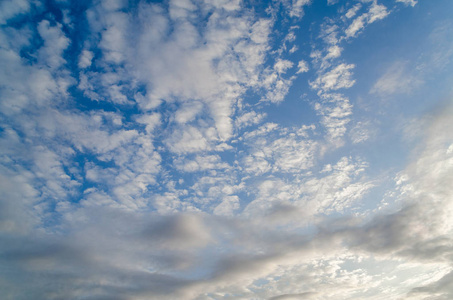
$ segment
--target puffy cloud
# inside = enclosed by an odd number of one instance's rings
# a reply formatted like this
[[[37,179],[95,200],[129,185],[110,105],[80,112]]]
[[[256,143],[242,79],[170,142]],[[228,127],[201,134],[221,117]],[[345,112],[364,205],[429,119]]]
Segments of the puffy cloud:
[[[321,89],[325,91],[342,89],[343,88],[349,88],[353,86],[355,82],[352,78],[352,74],[351,69],[355,68],[355,65],[342,63],[329,71],[319,75],[315,81],[310,83],[312,88],[317,89]]]
[[[243,113],[243,114],[237,117],[235,121],[236,123],[237,128],[241,128],[252,125],[259,124],[266,116],[266,114],[260,113],[256,113],[255,111],[251,111],[249,112]]]
[[[179,153],[189,153],[203,151],[211,149],[209,142],[212,131],[206,130],[205,134],[195,127],[190,126],[183,129],[179,130],[172,134],[172,136],[166,141],[167,145],[172,152]]]
[[[192,172],[209,170],[211,169],[216,170],[220,170],[225,169],[230,167],[227,163],[221,161],[220,157],[217,155],[209,155],[203,156],[197,155],[194,160],[182,159],[181,158],[176,161],[175,160],[176,168],[181,170],[185,172]]]
[[[262,127],[255,132],[250,132],[246,141],[250,148],[249,155],[244,157],[243,164],[245,170],[250,173],[281,172],[296,173],[309,168],[313,166],[315,153],[318,148],[318,144],[314,141],[309,139],[309,131],[314,127],[308,126],[293,132],[288,132],[284,129],[276,134],[268,134],[267,130],[269,125]]]
[[[291,61],[287,60],[278,59],[276,63],[274,65],[274,69],[277,73],[281,74],[286,72],[288,69],[292,68],[293,64]]]
[[[63,52],[69,45],[69,40],[64,34],[61,29],[61,25],[57,23],[57,26],[50,26],[49,21],[45,20],[40,22],[38,26],[38,31],[44,41],[44,46],[39,49],[40,62],[47,64],[51,69],[59,68],[65,61],[62,56]]]
[[[26,0],[21,0],[17,1],[13,0],[6,0],[8,1],[3,1],[0,6],[0,24],[6,24],[8,20],[16,16],[17,15],[25,13],[29,11],[30,9],[30,2]]]
[[[309,68],[307,62],[303,60],[302,60],[298,62],[298,72],[297,70],[296,74],[307,72],[308,72]]]
[[[92,62],[92,60],[94,56],[93,52],[92,52],[88,50],[83,50],[79,58],[78,68],[79,67],[81,69],[87,68],[91,66]]]
[[[71,231],[69,236],[56,236],[50,241],[43,235],[9,238],[3,252],[7,260],[3,260],[11,274],[8,281],[2,283],[7,289],[7,295],[11,295],[10,286],[15,286],[24,273],[35,280],[18,294],[24,297],[32,293],[37,297],[47,297],[51,291],[55,295],[110,297],[112,293],[120,297],[148,298],[153,297],[165,298],[180,297],[191,299],[199,297],[222,298],[231,293],[239,293],[245,297],[258,294],[260,298],[283,297],[344,297],[353,293],[357,299],[362,299],[370,292],[403,297],[409,291],[409,297],[437,295],[445,298],[451,296],[450,276],[448,266],[451,262],[451,187],[446,183],[451,181],[451,154],[448,150],[453,142],[449,129],[451,124],[451,106],[446,106],[440,114],[434,115],[417,152],[418,156],[406,170],[406,181],[402,181],[400,189],[407,201],[403,208],[392,213],[373,216],[368,220],[349,218],[318,223],[318,231],[307,235],[277,228],[264,230],[255,213],[252,218],[223,218],[197,214],[157,216],[144,212],[139,214],[117,209],[82,208],[68,215],[64,226]],[[307,199],[319,199],[320,208],[341,210],[354,198],[371,186],[360,178],[366,165],[359,161],[344,158],[328,167],[315,178],[308,178],[298,184],[303,194],[309,193]],[[264,181],[258,188],[262,199],[290,199],[295,186],[285,186],[282,180]],[[391,290],[391,281],[404,282],[411,278],[422,276],[427,272],[435,273],[435,281],[420,286],[421,278]],[[216,213],[226,213],[234,205],[236,197],[224,199]],[[292,207],[285,204],[270,206],[272,214],[262,216],[276,220],[277,212]],[[42,288],[42,282],[51,276],[60,289]],[[417,265],[421,273],[404,272],[404,261]],[[29,247],[24,248],[21,238],[27,238]],[[202,253],[209,253],[202,261],[198,258]],[[430,264],[437,264],[438,271],[429,268]],[[343,201],[332,200],[328,197],[340,197]],[[388,270],[389,276],[376,275]],[[76,278],[79,289],[72,288]],[[45,271],[47,277],[35,276]],[[300,215],[295,214],[294,219],[300,219]],[[93,281],[100,282],[93,286]]]
[[[1,102],[2,112],[8,115],[16,114],[27,108],[28,109],[38,106],[46,105],[50,104],[52,98],[60,95],[59,84],[53,77],[50,71],[44,68],[37,68],[22,64],[20,56],[12,50],[1,49],[0,58],[3,66],[1,90],[1,96],[5,100]]]
[[[308,5],[310,2],[310,0],[289,0],[291,1],[284,2],[288,8],[289,12],[289,16],[294,17],[302,17],[304,12],[303,11],[303,6]]]
[[[2,272],[0,286],[5,298],[24,299],[225,299],[229,298],[248,299],[363,299],[375,297],[451,297],[452,225],[451,184],[452,165],[451,106],[447,105],[427,119],[423,139],[413,152],[412,160],[389,193],[396,199],[390,211],[376,210],[367,196],[377,183],[366,159],[354,154],[358,147],[325,149],[342,143],[350,123],[354,125],[349,133],[352,143],[364,143],[372,132],[370,122],[353,120],[350,97],[330,92],[353,86],[352,64],[338,62],[345,37],[344,30],[362,8],[340,10],[342,26],[333,21],[322,27],[321,37],[328,46],[313,51],[311,67],[317,71],[311,86],[318,94],[312,106],[321,119],[288,121],[273,111],[287,96],[296,74],[308,71],[308,64],[285,46],[295,42],[297,26],[289,26],[289,33],[275,31],[274,24],[297,22],[309,1],[284,1],[260,13],[245,10],[242,1],[170,1],[166,4],[111,0],[95,2],[84,13],[69,11],[69,4],[59,1],[49,10],[46,3],[3,1],[0,16],[1,63],[0,82],[0,219]],[[363,1],[363,26],[383,18],[389,12],[375,1]],[[9,20],[31,11],[31,16],[16,23]],[[285,9],[283,18],[275,13],[280,4]],[[293,108],[296,98],[283,104]],[[363,30],[357,27],[352,36]]]

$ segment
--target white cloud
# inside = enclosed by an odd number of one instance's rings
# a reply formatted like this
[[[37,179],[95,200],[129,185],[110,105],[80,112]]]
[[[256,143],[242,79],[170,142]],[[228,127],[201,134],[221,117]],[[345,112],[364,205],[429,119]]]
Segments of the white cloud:
[[[411,292],[410,296],[429,296],[436,293],[445,298],[451,297],[449,257],[451,253],[451,195],[451,154],[448,149],[452,143],[451,128],[451,106],[445,106],[440,114],[432,116],[433,123],[426,127],[425,139],[415,151],[420,154],[406,170],[407,178],[405,185],[413,185],[407,201],[408,206],[391,214],[376,216],[367,221],[348,218],[318,223],[318,230],[307,235],[262,225],[260,218],[276,220],[278,212],[290,207],[285,201],[304,209],[289,215],[300,223],[307,215],[297,213],[330,213],[347,209],[374,185],[364,175],[367,163],[345,157],[316,175],[291,182],[277,178],[262,180],[256,187],[256,196],[248,209],[263,207],[269,214],[253,214],[252,218],[214,217],[204,214],[173,215],[165,217],[116,209],[98,209],[92,206],[74,211],[67,215],[63,225],[70,233],[69,237],[60,236],[51,241],[41,234],[19,237],[28,240],[33,246],[25,248],[13,240],[4,243],[4,252],[7,257],[8,270],[17,270],[16,265],[27,263],[21,270],[32,276],[45,270],[62,288],[57,290],[58,295],[72,295],[79,297],[89,295],[112,297],[111,285],[121,280],[120,290],[127,289],[127,296],[166,298],[182,297],[188,299],[200,297],[223,298],[232,293],[237,293],[243,297],[279,298],[298,297],[329,297],[344,298],[352,294],[357,299],[364,299],[371,294],[404,297],[407,292]],[[169,193],[154,201],[165,205],[167,213],[181,205],[178,194]],[[237,197],[219,199],[217,213],[228,213],[237,208]],[[54,290],[28,285],[20,291],[44,297]],[[76,290],[63,288],[75,277],[84,289]],[[207,275],[186,280],[173,274],[201,274]],[[75,275],[69,279],[61,274],[66,274],[68,264]],[[91,282],[100,279],[106,283],[94,289]],[[226,182],[221,178],[207,178],[203,182]],[[54,252],[39,251],[53,245]],[[425,274],[432,274],[433,280],[427,282]],[[414,267],[403,271],[408,262]],[[43,283],[42,275],[35,278]]]
[[[308,179],[301,188],[303,192],[308,193],[308,207],[315,207],[317,212],[327,213],[335,211],[343,211],[352,205],[353,202],[358,200],[374,186],[372,182],[360,178],[361,172],[362,174],[367,166],[366,162],[352,160],[351,158],[343,157],[334,165],[327,168],[327,174],[320,178]]]
[[[355,81],[351,78],[353,74],[351,70],[356,66],[353,64],[348,64],[342,63],[329,71],[320,74],[315,81],[310,83],[311,87],[315,89],[321,89],[325,91],[342,89],[343,88],[349,88],[354,85]]]
[[[137,118],[137,122],[146,125],[145,129],[148,134],[151,134],[161,123],[161,115],[158,113],[154,113],[152,114],[142,114]]]
[[[90,67],[92,63],[92,60],[94,56],[93,52],[90,51],[85,49],[86,50],[83,50],[79,58],[78,67],[82,69]]]
[[[389,13],[384,5],[378,4],[377,1],[372,1],[368,12],[363,14],[359,16],[355,19],[353,21],[345,31],[346,35],[346,38],[354,37],[367,25],[373,23],[378,20],[384,19]]]
[[[303,10],[303,6],[307,5],[309,4],[311,0],[290,0],[289,3],[288,8],[289,12],[289,16],[294,17],[302,17],[304,13]]]
[[[254,111],[250,111],[238,116],[235,121],[236,125],[237,128],[240,129],[247,126],[258,124],[266,117],[266,114],[262,113],[257,113]]]
[[[360,10],[362,6],[359,2],[358,4],[354,5],[353,7],[349,9],[345,15],[348,19],[349,19],[355,16],[359,9]]]
[[[271,134],[263,135],[263,133],[268,133],[264,126],[256,131],[255,134],[251,133],[247,136],[246,142],[250,148],[248,155],[243,158],[243,165],[246,171],[250,173],[255,173],[259,174],[269,172],[279,172],[298,173],[309,168],[313,165],[315,153],[319,145],[314,141],[309,139],[307,132],[314,128],[308,127],[298,131],[289,132],[286,130],[282,130],[274,135]],[[257,138],[253,139],[254,135]]]
[[[48,65],[52,69],[58,68],[67,61],[62,57],[64,51],[69,45],[70,41],[64,34],[61,29],[61,24],[57,24],[57,26],[50,26],[49,21],[45,20],[39,23],[38,28],[39,33],[44,41],[44,46],[40,48],[39,53],[42,62]]]
[[[28,12],[30,9],[30,2],[26,0],[7,0],[2,2],[0,5],[0,24],[6,24],[8,20],[14,17],[14,16]]]
[[[323,58],[326,59],[332,59],[340,57],[342,49],[342,48],[336,45],[329,47],[327,51],[328,51],[327,55]]]
[[[214,210],[213,212],[215,215],[219,215],[232,216],[235,210],[239,209],[239,204],[240,202],[238,196],[226,196],[222,201]]]
[[[351,121],[352,111],[352,103],[351,105],[348,99],[339,94],[325,94],[320,98],[324,101],[316,103],[314,108],[318,113],[321,117],[321,123],[326,129],[328,133],[326,137],[329,141],[338,143],[341,138],[343,137],[346,132],[347,128],[347,124]]]
[[[339,36],[338,38],[339,32],[339,26],[335,24],[323,24],[321,28],[321,30],[320,37],[328,44],[334,45],[338,43],[339,41]]]
[[[201,111],[203,107],[203,105],[201,102],[197,102],[193,101],[195,102],[183,103],[181,107],[181,108],[178,109],[175,114],[175,121],[180,124],[184,124],[191,121],[195,119],[195,118]]]
[[[31,172],[24,170],[18,170],[19,172],[13,172],[2,166],[0,170],[0,189],[2,192],[2,196],[0,196],[0,230],[5,233],[21,234],[29,232],[36,226],[40,225],[40,220],[39,216],[36,216],[36,210],[35,206],[38,202],[37,198],[39,194],[33,174]],[[2,145],[2,156],[4,153],[7,148]]]
[[[308,72],[309,68],[307,62],[303,60],[302,60],[298,62],[298,72],[297,70],[296,74],[307,72]]]
[[[367,15],[365,14],[355,19],[354,20],[352,24],[347,28],[345,32],[347,37],[353,37],[361,30],[365,27],[365,22]]]
[[[188,126],[183,129],[178,130],[173,133],[171,137],[166,140],[166,143],[170,151],[177,153],[189,153],[210,150],[211,147],[209,143],[209,131],[204,133],[195,127],[191,126]]]
[[[159,12],[154,5],[142,5],[140,20],[142,26],[136,37],[139,42],[137,57],[130,57],[130,63],[136,67],[138,79],[148,86],[147,91],[143,98],[138,96],[137,100],[143,109],[151,109],[165,102],[179,101],[183,102],[200,101],[205,104],[213,119],[220,138],[227,141],[232,135],[233,129],[231,117],[233,113],[233,106],[237,98],[246,90],[239,85],[255,86],[259,85],[260,69],[267,46],[269,31],[272,21],[265,19],[254,19],[247,15],[227,16],[230,12],[222,10],[216,10],[209,17],[201,35],[190,16],[182,14],[178,17],[180,21],[184,20],[183,25],[176,25],[169,38],[163,39],[162,34],[167,33],[168,21]],[[200,40],[206,41],[202,44],[193,44]],[[158,31],[146,30],[150,26]]]
[[[419,2],[416,0],[396,0],[396,2],[399,2],[404,4],[408,6],[409,6],[409,5],[413,7]]]
[[[272,19],[260,19],[248,11],[243,13],[241,1],[169,1],[168,8],[160,4],[139,2],[133,14],[126,11],[127,0],[100,1],[86,12],[92,31],[80,53],[73,54],[69,42],[73,29],[52,21],[31,21],[29,27],[4,33],[7,26],[0,28],[1,97],[0,122],[0,199],[1,263],[5,271],[0,280],[0,288],[6,298],[193,299],[322,299],[365,299],[375,297],[451,297],[452,216],[452,107],[447,105],[427,119],[423,138],[392,193],[402,208],[389,213],[361,210],[370,206],[365,196],[378,183],[368,177],[373,171],[363,159],[343,154],[359,147],[332,150],[326,154],[325,148],[342,142],[350,123],[354,124],[349,134],[353,143],[363,143],[372,133],[369,123],[352,119],[352,104],[347,96],[329,92],[353,86],[352,65],[336,61],[340,56],[341,27],[334,25],[322,28],[327,47],[312,52],[318,77],[310,84],[319,94],[313,106],[320,119],[315,125],[302,118],[291,125],[276,124],[283,119],[262,98],[275,103],[283,101],[295,77],[283,77],[295,64],[281,55],[285,52],[273,48]],[[384,17],[387,11],[375,1],[362,1],[370,6],[364,25]],[[79,87],[89,100],[72,93],[69,65],[79,65]],[[300,17],[306,1],[284,1],[292,17]],[[0,21],[20,14],[26,7],[2,11]],[[27,53],[34,35],[43,37],[43,45]],[[297,73],[309,71],[307,62],[300,61]],[[249,91],[256,99],[244,99]],[[292,42],[295,36],[281,34]],[[138,106],[126,106],[134,99]]]
[[[286,73],[287,70],[291,68],[292,68],[293,64],[292,62],[288,60],[278,59],[274,65],[274,69],[277,73],[282,74]]]
[[[374,1],[369,10],[368,15],[369,19],[368,20],[368,24],[370,24],[378,20],[384,19],[389,13],[384,5],[378,4],[377,5],[377,1]]]
[[[311,222],[319,214],[330,214],[336,212],[343,212],[354,204],[354,202],[359,200],[375,185],[361,176],[367,167],[367,164],[359,160],[343,157],[334,165],[329,165],[325,166],[325,171],[319,174],[319,177],[311,176],[306,176],[306,178],[293,178],[290,182],[271,177],[259,183],[256,187],[256,198],[248,205],[244,211],[246,215],[255,216],[268,216],[267,218],[275,221],[279,210],[284,210],[286,215],[286,221],[290,221],[299,220],[302,216],[306,222]],[[295,214],[290,214],[285,207],[295,212]],[[304,226],[307,224],[303,222],[296,226]]]
[[[220,156],[216,155],[207,155],[203,156],[197,155],[195,159],[191,160],[184,158],[180,158],[175,161],[176,168],[182,171],[187,172],[194,172],[210,170],[217,170],[228,169],[230,166],[226,163],[221,161]]]

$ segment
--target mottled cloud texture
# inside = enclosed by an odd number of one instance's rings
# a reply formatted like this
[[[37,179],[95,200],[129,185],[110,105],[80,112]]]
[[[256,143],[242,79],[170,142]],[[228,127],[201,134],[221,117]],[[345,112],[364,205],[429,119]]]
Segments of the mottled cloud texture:
[[[267,2],[170,0],[161,2],[109,0],[93,1],[13,1],[0,3],[0,288],[2,299],[434,299],[453,299],[453,118],[453,101],[434,98],[427,104],[414,98],[414,111],[398,105],[421,90],[430,95],[429,83],[434,73],[448,72],[453,55],[447,37],[451,32],[448,21],[435,23],[432,30],[420,34],[437,49],[422,48],[413,64],[409,58],[374,61],[380,52],[364,53],[361,39],[379,39],[367,34],[367,30],[386,30],[387,16],[410,12],[422,5],[413,0],[381,1],[327,1],[330,13],[315,9],[313,1],[271,1]],[[446,89],[440,80],[438,90]]]

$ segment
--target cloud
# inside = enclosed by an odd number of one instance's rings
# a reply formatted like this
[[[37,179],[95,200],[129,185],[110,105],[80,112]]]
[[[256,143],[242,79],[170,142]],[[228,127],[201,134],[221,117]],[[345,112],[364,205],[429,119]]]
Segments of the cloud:
[[[452,283],[453,276],[453,272],[450,272],[439,280],[435,282],[422,287],[418,287],[413,289],[408,295],[408,297],[414,297],[421,296],[427,298],[424,296],[431,297],[437,297],[433,299],[447,299],[453,295],[453,287]]]
[[[388,69],[377,81],[371,89],[369,93],[376,94],[382,96],[386,96],[396,94],[409,94],[413,92],[417,87],[421,85],[422,81],[418,77],[408,70],[407,64],[401,62],[397,62],[388,68]]]
[[[299,18],[303,16],[304,12],[303,11],[303,6],[310,4],[310,1],[312,0],[289,0],[291,1],[286,1],[282,3],[286,4],[287,8],[289,11],[289,16],[291,17],[295,17]]]
[[[404,4],[408,6],[409,6],[409,5],[413,7],[418,3],[417,0],[396,0],[396,2],[399,2]]]
[[[168,43],[163,43],[158,39],[155,43],[145,30],[140,36],[140,45],[139,52],[142,59],[133,63],[138,66],[140,78],[151,88],[141,106],[152,108],[163,100],[168,101],[193,99],[204,102],[209,110],[221,139],[231,138],[232,130],[231,114],[234,101],[244,91],[238,84],[255,83],[259,75],[258,66],[263,62],[264,54],[268,42],[269,28],[272,24],[268,19],[255,20],[246,15],[226,18],[221,17],[228,12],[219,11],[211,15],[206,25],[203,36],[199,36],[189,20],[181,27],[177,26]],[[202,46],[190,47],[195,39],[201,39],[207,42]],[[158,53],[149,57],[149,53],[156,53],[152,48],[156,42],[160,44]],[[157,14],[145,8],[144,12],[149,12],[151,18],[142,19],[146,23]],[[190,33],[186,32],[188,28],[192,28]],[[246,36],[251,42],[246,42]],[[249,33],[248,28],[253,28]],[[162,17],[156,16],[157,20]],[[186,39],[192,37],[190,41]]]
[[[197,155],[194,160],[180,159],[175,162],[176,168],[186,172],[190,172],[203,171],[212,169],[219,170],[229,168],[229,164],[222,162],[220,156],[216,155],[207,155],[203,156]]]
[[[329,47],[328,50],[328,54],[323,58],[327,59],[331,59],[340,57],[342,49],[336,45]]]
[[[311,87],[315,89],[322,89],[323,91],[336,90],[344,88],[349,88],[353,86],[356,80],[351,79],[353,73],[349,70],[354,69],[355,65],[342,63],[329,71],[319,75],[315,81],[310,83]]]
[[[306,293],[294,294],[287,294],[276,296],[269,299],[272,300],[289,300],[308,299],[313,299],[313,297],[315,297],[317,293],[315,292],[304,292]]]
[[[213,213],[217,215],[223,215],[230,216],[234,215],[234,211],[238,209],[239,209],[240,203],[238,196],[226,196],[222,201],[214,210]]]
[[[363,143],[364,142],[370,139],[370,138],[376,134],[376,130],[373,130],[370,122],[368,121],[358,121],[351,129],[349,133],[349,135],[351,139],[353,144]]]
[[[250,14],[241,13],[230,15],[239,8],[236,4],[226,10],[218,3],[200,3],[196,5],[189,2],[170,1],[169,20],[159,5],[140,3],[140,12],[137,23],[133,15],[99,5],[89,10],[88,15],[93,33],[98,32],[101,36],[99,44],[103,52],[102,61],[119,65],[126,64],[127,75],[134,74],[135,78],[127,78],[139,82],[146,87],[145,91],[136,93],[135,98],[141,108],[147,110],[153,109],[164,103],[182,102],[187,109],[193,101],[198,104],[203,103],[212,120],[221,140],[231,139],[233,132],[233,106],[245,90],[243,86],[270,90],[266,98],[272,101],[281,101],[288,89],[289,82],[281,79],[263,86],[259,78],[263,76],[262,69],[266,50],[268,46],[270,29],[273,24],[271,19],[255,18]],[[198,14],[206,15],[208,21],[200,27],[195,17]],[[114,95],[110,95],[113,100],[119,103],[127,103]],[[108,90],[117,89],[121,92],[122,88],[110,85],[105,85]],[[134,50],[127,45],[133,42],[139,46]],[[131,25],[137,27],[133,35],[129,34]],[[169,21],[175,21],[174,27],[170,32]],[[185,123],[178,116],[175,121]],[[103,18],[95,17],[103,14]],[[183,116],[182,110],[179,115]]]
[[[298,72],[297,70],[296,74],[307,72],[308,72],[309,68],[307,62],[303,60],[302,60],[298,62]]]
[[[278,218],[279,210],[293,209],[296,214],[292,216],[297,220],[302,216],[307,222],[319,214],[328,214],[336,212],[342,212],[352,205],[356,201],[360,199],[374,186],[373,183],[360,176],[367,167],[366,163],[359,161],[355,161],[350,158],[344,157],[334,165],[329,164],[324,167],[324,171],[317,176],[306,175],[305,178],[295,178],[290,182],[286,182],[277,178],[272,177],[257,183],[255,188],[256,198],[243,210],[249,216],[266,215],[271,219]],[[289,223],[291,214],[288,212],[286,219]]]
[[[266,136],[262,135],[268,132],[263,127],[254,132],[250,132],[246,142],[250,148],[249,154],[244,159],[244,169],[248,172],[252,173],[273,172],[298,172],[310,168],[313,164],[315,153],[318,146],[315,141],[308,139],[308,132],[314,127],[305,127],[296,132],[288,133],[283,130],[273,135],[267,134]],[[253,139],[255,133],[257,137]]]
[[[241,129],[241,128],[252,125],[259,124],[266,116],[266,114],[262,113],[256,113],[255,111],[251,111],[249,112],[243,113],[243,114],[237,117],[235,121],[237,128]]]
[[[453,53],[451,49],[451,42],[445,37],[451,34],[450,24],[447,22],[434,26],[430,33],[421,44],[425,45],[421,51],[417,51],[417,57],[412,61],[406,61],[396,60],[387,68],[383,75],[379,78],[369,92],[381,96],[388,96],[402,94],[412,94],[423,86],[433,74],[441,73],[450,64]]]
[[[351,25],[347,28],[345,32],[347,37],[351,37],[355,36],[357,32],[364,28],[365,24],[365,20],[367,15],[361,15],[361,16],[355,19]]]
[[[278,59],[276,63],[274,65],[274,69],[277,73],[282,74],[284,74],[288,69],[292,68],[293,64],[291,61],[287,60]]]
[[[24,273],[34,279],[33,283],[20,290],[19,295],[24,297],[32,293],[37,297],[49,297],[52,290],[53,295],[107,297],[114,293],[116,297],[159,298],[185,297],[189,299],[204,296],[214,298],[240,291],[242,295],[257,295],[261,298],[308,296],[313,289],[318,292],[312,296],[329,296],[343,297],[352,291],[359,299],[368,292],[390,293],[382,288],[388,280],[366,268],[374,265],[368,259],[388,260],[390,272],[398,272],[394,265],[406,260],[423,267],[425,262],[443,264],[452,262],[449,235],[451,231],[451,187],[447,184],[451,179],[451,153],[447,150],[453,142],[449,131],[451,107],[447,106],[431,118],[432,122],[426,127],[425,139],[416,150],[418,157],[406,168],[407,178],[400,189],[407,200],[407,205],[392,213],[374,216],[369,220],[349,218],[319,224],[316,233],[307,235],[274,229],[263,231],[257,215],[249,219],[211,217],[205,214],[171,215],[167,217],[151,215],[147,212],[137,213],[119,209],[100,210],[95,207],[80,208],[67,215],[63,225],[70,231],[70,236],[55,236],[50,242],[45,235],[35,235],[32,239],[26,235],[8,239],[3,262],[12,273],[7,282],[2,283],[11,292],[10,286],[16,286]],[[334,165],[325,167],[326,177],[307,179],[306,183],[298,186],[308,188],[323,202],[330,195],[349,201],[351,195],[345,187],[344,180],[354,183],[363,171],[364,164],[344,157]],[[411,286],[411,295],[442,293],[445,298],[451,294],[448,270],[444,277],[423,287]],[[294,190],[294,186],[283,187],[282,181],[270,183],[264,182],[260,187],[264,202],[271,195],[283,197]],[[50,276],[60,289],[42,289],[42,283]],[[272,290],[267,290],[258,280],[267,280]],[[405,287],[389,294],[404,296]],[[28,239],[30,247],[24,249],[22,239]],[[195,253],[209,253],[202,261]],[[413,272],[400,279],[415,277]],[[273,216],[280,207],[273,206]],[[78,289],[72,288],[76,278]],[[286,293],[285,286],[291,290],[296,292]],[[35,276],[38,272],[48,277]],[[343,201],[331,201],[335,205]],[[345,264],[350,271],[342,269]],[[177,269],[179,276],[173,275]]]
[[[23,0],[16,1],[14,0],[7,0],[9,1],[4,1],[1,3],[0,10],[1,11],[0,16],[0,24],[6,24],[8,20],[20,14],[24,14],[30,10],[30,5],[29,1]]]
[[[378,20],[384,19],[389,13],[384,5],[378,4],[377,1],[372,1],[368,12],[361,15],[354,19],[353,21],[345,31],[346,35],[346,38],[354,37],[367,25],[373,23]],[[348,11],[349,15],[355,15],[351,13],[355,11]],[[350,18],[353,16],[349,17]]]
[[[354,5],[353,7],[349,9],[345,15],[348,19],[349,19],[355,16],[359,9],[360,10],[362,6],[359,2],[358,4]]]
[[[354,117],[351,96],[334,92],[354,86],[353,64],[340,61],[346,29],[360,11],[341,10],[337,19],[323,20],[320,49],[313,47],[310,67],[317,71],[310,85],[316,95],[310,117],[290,118],[288,114],[280,115],[279,107],[296,112],[297,95],[288,94],[297,74],[309,71],[302,54],[285,49],[300,36],[297,25],[309,0],[272,3],[270,8],[252,10],[241,1],[170,1],[166,4],[112,0],[89,4],[84,11],[72,10],[68,2],[57,1],[50,9],[47,3],[3,2],[1,11],[0,88],[0,263],[2,270],[0,288],[7,299],[290,299],[398,297],[451,297],[452,227],[452,168],[451,105],[446,105],[425,119],[421,140],[393,186],[384,188],[373,175],[376,171],[354,144],[345,145],[349,127],[351,142],[365,144],[372,131],[362,116]],[[387,10],[376,1],[363,1],[363,26],[385,17]],[[375,208],[373,201],[381,191],[395,202],[387,210]],[[362,30],[360,25],[351,38]]]
[[[94,56],[93,52],[92,52],[88,50],[83,50],[79,58],[78,68],[79,67],[81,69],[87,68],[91,66],[92,62],[92,60]]]
[[[184,129],[174,132],[172,136],[166,141],[168,147],[170,151],[177,153],[190,153],[208,150],[211,148],[209,144],[209,138],[213,132],[206,129],[205,133],[201,132],[198,128],[191,126]]]
[[[44,45],[40,48],[39,52],[40,60],[47,65],[52,69],[60,67],[65,61],[62,56],[63,52],[69,45],[69,40],[64,34],[61,30],[61,25],[59,24],[56,26],[51,27],[49,22],[46,19],[38,24],[38,31],[44,41]]]
[[[352,106],[347,98],[344,97],[340,94],[326,94],[322,96],[321,101],[314,104],[314,108],[321,117],[321,124],[326,128],[327,132],[327,140],[330,140],[332,142],[338,142],[345,134],[347,130],[347,125],[351,120],[352,110]]]
[[[20,56],[11,50],[1,49],[1,53],[0,58],[4,67],[4,71],[2,74],[2,87],[1,94],[4,101],[1,102],[2,111],[8,115],[13,115],[21,112],[26,109],[47,104],[51,101],[52,98],[59,95],[59,84],[53,77],[49,70],[46,69],[36,68],[22,64]]]

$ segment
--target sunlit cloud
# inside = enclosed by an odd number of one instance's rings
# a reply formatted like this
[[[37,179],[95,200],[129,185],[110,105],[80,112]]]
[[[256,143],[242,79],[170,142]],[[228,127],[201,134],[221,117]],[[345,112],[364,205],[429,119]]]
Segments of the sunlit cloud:
[[[450,1],[328,1],[290,0],[257,2],[169,0],[164,2],[102,0],[73,3],[69,1],[3,1],[0,5],[0,264],[0,289],[5,299],[448,299],[452,298],[453,246],[453,152],[451,84],[452,57]]]

